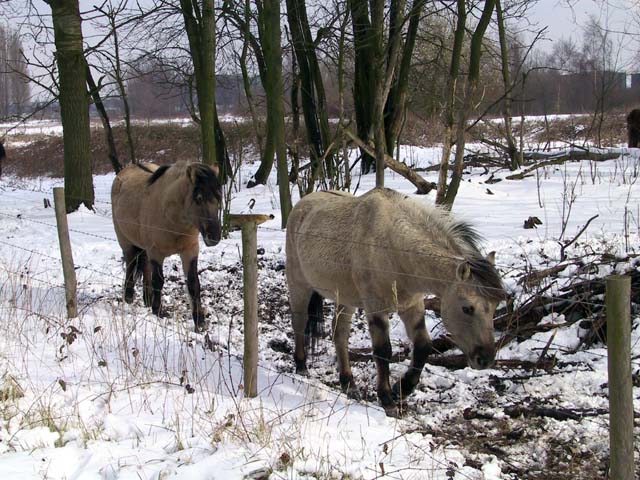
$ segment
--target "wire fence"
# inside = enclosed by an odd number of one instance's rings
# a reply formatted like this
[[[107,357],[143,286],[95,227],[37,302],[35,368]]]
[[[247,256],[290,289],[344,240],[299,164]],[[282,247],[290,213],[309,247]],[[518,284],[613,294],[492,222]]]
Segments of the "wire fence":
[[[283,376],[295,383],[302,383],[319,389],[336,399],[345,397],[335,389],[316,381],[306,379],[276,369],[270,364],[259,362],[260,369],[278,377]],[[19,278],[27,282],[33,281],[51,288],[64,288],[64,284],[52,282],[42,278],[47,272],[38,275],[34,275],[24,271],[5,269],[6,274]],[[86,265],[76,264],[75,269],[84,270],[114,280],[106,285],[122,285],[123,277],[114,275],[112,271],[101,270],[94,265]],[[13,249],[61,263],[60,258],[45,252],[39,251],[0,239],[0,244]],[[20,214],[19,218],[14,214],[0,212],[0,216],[11,219],[31,222],[35,224],[55,229],[56,225]],[[182,331],[148,317],[144,320],[175,335],[185,335]],[[69,229],[74,233],[111,242],[118,242],[115,238],[76,229]],[[434,257],[460,261],[461,257],[400,250],[404,253],[414,253],[426,257]],[[60,318],[22,308],[23,313],[37,316],[61,324]],[[533,338],[527,340],[539,343],[547,349],[551,346],[560,351],[566,349],[564,345]],[[226,355],[240,362],[244,361],[243,355],[233,351],[233,346],[229,345],[226,349]],[[451,381],[451,375],[443,374],[433,368],[427,367],[430,375]],[[591,416],[589,420],[603,428],[608,430],[608,423]],[[583,353],[597,357],[606,358],[605,354],[584,349]],[[603,303],[599,303],[577,300],[581,304],[591,307],[600,307]],[[446,464],[436,457],[432,456],[434,462],[447,468],[452,469],[451,464]],[[357,245],[364,245],[385,248],[390,247],[357,241]],[[378,269],[378,273],[389,274],[403,274],[399,272]],[[370,359],[388,361],[389,359],[380,357],[371,352]],[[425,275],[413,275],[428,280],[443,280]],[[331,340],[321,339],[327,349],[331,349]],[[268,227],[259,227],[263,230],[282,232],[282,230]],[[563,296],[548,296],[548,298],[559,300],[567,300]],[[324,241],[334,241],[338,239],[321,236]],[[453,468],[463,477],[471,478],[458,469]],[[514,269],[513,265],[499,265],[499,267]],[[94,281],[88,281],[84,288],[90,288]],[[390,309],[385,309],[375,313],[390,313]],[[206,346],[205,337],[201,336],[199,340]],[[640,362],[631,362],[636,367],[640,367]],[[530,272],[529,268],[522,268],[522,272]],[[14,306],[9,308],[18,310],[22,307]],[[228,243],[236,246],[236,241]],[[349,353],[357,353],[350,348]],[[111,218],[107,215],[100,215],[106,218]],[[413,368],[407,364],[406,369]],[[7,306],[2,308],[7,311]]]

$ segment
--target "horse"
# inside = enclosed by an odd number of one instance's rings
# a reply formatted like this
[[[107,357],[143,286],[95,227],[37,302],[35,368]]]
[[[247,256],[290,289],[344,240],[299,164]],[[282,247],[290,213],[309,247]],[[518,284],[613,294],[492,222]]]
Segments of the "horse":
[[[636,148],[639,146],[640,138],[640,109],[634,109],[626,116],[628,139],[628,148]]]
[[[319,336],[323,297],[336,303],[336,312],[332,324],[332,335],[336,350],[340,384],[343,392],[358,400],[359,396],[350,366],[348,346],[351,318],[356,308],[363,308],[367,319],[377,370],[377,397],[388,416],[396,416],[398,412],[395,400],[409,396],[417,385],[432,344],[424,319],[424,296],[430,293],[440,297],[443,323],[457,345],[466,354],[471,368],[482,369],[493,366],[496,350],[494,338],[493,317],[498,303],[507,296],[501,279],[494,266],[495,251],[484,257],[479,250],[480,236],[467,222],[456,220],[444,209],[423,205],[393,190],[376,188],[359,197],[340,191],[315,192],[303,197],[291,211],[286,228],[286,270],[295,343],[294,360],[297,373],[306,375],[306,344],[309,336]],[[392,389],[389,382],[389,362],[392,352],[389,336],[389,313],[397,311],[414,346],[410,367]]]
[[[192,307],[192,314],[196,331],[203,330],[205,323],[205,315],[201,305],[199,280],[197,267],[199,248],[198,233],[202,234],[206,246],[213,246],[219,243],[221,236],[219,211],[222,199],[221,186],[215,171],[204,164],[180,162],[173,165],[138,164],[128,166],[119,172],[113,182],[111,192],[113,222],[117,239],[122,249],[126,267],[124,290],[124,299],[128,304],[133,301],[135,284],[141,273],[143,277],[143,298],[146,307],[150,305],[154,314],[161,315],[161,293],[164,282],[163,263],[166,257],[176,253],[180,255]]]

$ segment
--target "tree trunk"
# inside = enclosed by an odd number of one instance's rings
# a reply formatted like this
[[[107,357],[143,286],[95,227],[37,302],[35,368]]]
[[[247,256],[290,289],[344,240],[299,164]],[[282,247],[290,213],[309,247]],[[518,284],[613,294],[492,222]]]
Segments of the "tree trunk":
[[[505,136],[507,143],[507,152],[509,159],[509,163],[508,167],[513,171],[520,167],[518,156],[518,151],[512,129],[511,95],[510,91],[512,87],[511,82],[511,77],[505,23],[501,2],[501,0],[496,0],[495,6],[497,15],[499,38],[501,57],[501,68],[503,84],[505,91],[504,107],[503,111],[505,123]]]
[[[191,0],[180,0],[181,7],[186,29],[196,82],[197,102],[199,112],[202,148],[202,162],[212,167],[220,168],[216,156],[215,97],[215,23],[213,0],[203,0],[201,11],[198,3]]]
[[[285,228],[289,213],[292,207],[289,187],[285,135],[284,110],[284,89],[282,73],[282,51],[281,44],[280,7],[279,2],[266,1],[262,6],[258,2],[260,30],[260,38],[264,55],[268,80],[266,92],[267,102],[267,142],[271,143],[277,158],[277,171],[282,221],[281,227]]]
[[[491,18],[495,4],[495,0],[486,0],[481,17],[471,38],[468,82],[466,86],[466,91],[464,95],[464,104],[459,114],[457,130],[455,163],[451,181],[442,204],[446,209],[451,209],[458,191],[460,183],[462,178],[465,142],[466,120],[471,109],[472,105],[472,101],[479,82],[480,72],[480,62],[483,38]]]
[[[385,122],[386,146],[388,155],[393,156],[393,151],[402,129],[403,119],[406,112],[406,107],[409,79],[410,68],[422,11],[425,4],[425,0],[414,0],[409,16],[409,24],[398,70],[386,101],[384,114]]]
[[[373,38],[371,34],[371,25],[369,21],[369,9],[367,0],[349,0],[351,12],[354,40],[355,60],[353,96],[358,136],[366,145],[369,141],[372,126],[374,89],[373,76],[373,63],[374,53]],[[360,148],[362,173],[367,174],[375,169],[375,159],[364,150]]]
[[[59,76],[59,98],[63,131],[65,190],[65,201],[67,213],[76,211],[82,203],[89,209],[93,209],[94,195],[92,180],[92,162],[90,146],[89,102],[87,90],[86,65],[84,56],[80,13],[78,0],[46,0],[51,7],[56,49],[55,55]]]
[[[445,102],[444,116],[445,130],[443,142],[443,148],[440,166],[436,199],[436,204],[443,204],[446,196],[448,175],[448,169],[453,139],[453,135],[455,120],[455,110],[457,86],[460,68],[460,65],[465,34],[467,10],[466,9],[466,0],[457,0],[457,18],[450,66],[445,96],[446,104]]]
[[[118,174],[122,167],[121,163],[119,161],[112,128],[111,126],[109,117],[100,94],[100,87],[95,83],[90,68],[87,63],[86,69],[87,77],[87,82],[91,96],[101,119],[103,126],[107,148],[107,153],[115,173]]]

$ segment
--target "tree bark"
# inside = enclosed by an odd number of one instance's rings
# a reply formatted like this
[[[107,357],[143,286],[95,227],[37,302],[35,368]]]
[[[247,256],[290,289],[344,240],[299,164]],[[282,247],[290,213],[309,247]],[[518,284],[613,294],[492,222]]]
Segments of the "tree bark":
[[[471,39],[470,49],[468,81],[464,95],[464,104],[459,113],[457,129],[455,162],[451,180],[442,205],[447,209],[451,209],[457,195],[463,172],[464,152],[465,145],[466,123],[469,113],[472,107],[472,100],[477,89],[480,75],[480,61],[482,50],[482,44],[483,38],[492,16],[495,5],[495,0],[486,0],[482,14]]]
[[[333,155],[328,150],[330,142],[330,134],[324,86],[306,11],[306,2],[302,0],[287,0],[287,16],[299,72],[301,100],[308,142],[311,148],[312,173],[309,188],[313,189],[314,184],[320,173],[321,166],[320,161],[324,157],[326,175],[331,178],[334,172],[334,162]]]
[[[260,30],[260,38],[264,55],[268,82],[266,91],[267,103],[267,142],[271,144],[277,158],[277,171],[282,221],[282,228],[286,227],[287,218],[292,208],[288,177],[285,136],[284,109],[284,89],[282,73],[282,50],[281,45],[280,6],[279,2],[266,1],[262,4],[258,1],[258,6]]]
[[[83,42],[78,0],[46,0],[51,7],[56,49],[55,55],[59,76],[59,98],[63,130],[65,193],[65,202],[67,213],[75,211],[83,204],[89,209],[93,209],[94,197],[92,178],[92,163],[90,145],[89,99],[87,91],[86,64],[83,51]]]
[[[396,75],[385,104],[385,111],[384,115],[385,121],[386,147],[389,155],[393,156],[394,147],[399,138],[403,123],[403,119],[406,113],[406,108],[410,68],[422,11],[425,4],[425,0],[414,0],[409,16],[409,24],[401,57]]]
[[[373,105],[371,101],[374,97],[373,68],[374,49],[369,18],[369,8],[367,0],[348,0],[351,13],[354,39],[355,59],[353,97],[357,128],[357,136],[365,142],[365,144],[369,142],[373,115]],[[375,169],[375,158],[361,148],[361,166],[363,174],[367,174]]]
[[[446,100],[444,112],[444,116],[445,130],[443,142],[443,148],[440,166],[436,199],[436,204],[443,204],[445,199],[447,189],[448,171],[449,162],[453,140],[453,130],[455,122],[455,110],[457,86],[459,75],[463,44],[465,35],[467,10],[466,12],[466,0],[457,0],[457,17],[456,26],[454,34],[454,40],[445,96]]]
[[[512,126],[511,96],[510,92],[512,88],[510,66],[509,61],[505,22],[501,0],[496,0],[495,5],[497,17],[501,60],[501,69],[503,84],[505,93],[503,113],[505,122],[505,136],[507,143],[507,153],[509,157],[509,169],[514,170],[520,167],[518,152],[513,134]]]
[[[108,114],[105,107],[100,94],[100,87],[95,83],[90,68],[87,63],[86,69],[87,77],[87,82],[91,96],[101,119],[103,126],[107,148],[107,154],[114,170],[116,174],[123,168],[118,158],[113,132]]]
[[[213,0],[203,0],[201,9],[197,2],[190,0],[180,0],[181,8],[188,39],[190,52],[193,64],[199,116],[202,147],[202,163],[220,169],[216,153],[215,104],[215,24]]]

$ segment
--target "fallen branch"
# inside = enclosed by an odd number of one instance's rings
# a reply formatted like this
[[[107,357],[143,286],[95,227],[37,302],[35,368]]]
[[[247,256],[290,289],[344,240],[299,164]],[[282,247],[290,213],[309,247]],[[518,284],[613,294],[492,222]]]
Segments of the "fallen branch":
[[[586,150],[571,150],[567,153],[559,154],[552,154],[530,153],[526,154],[524,158],[534,160],[544,158],[549,159],[529,167],[521,172],[504,177],[508,180],[520,180],[529,176],[537,169],[552,165],[558,165],[570,161],[586,160],[601,161],[611,160],[620,157],[620,152],[613,152],[597,153]]]
[[[432,190],[436,189],[436,183],[427,181],[404,163],[397,161],[385,153],[385,163],[390,169],[399,174],[411,182],[417,189],[417,194],[427,194]],[[347,128],[345,128],[344,132],[355,144],[369,155],[375,158],[375,152],[373,148],[365,143],[356,135]]]

